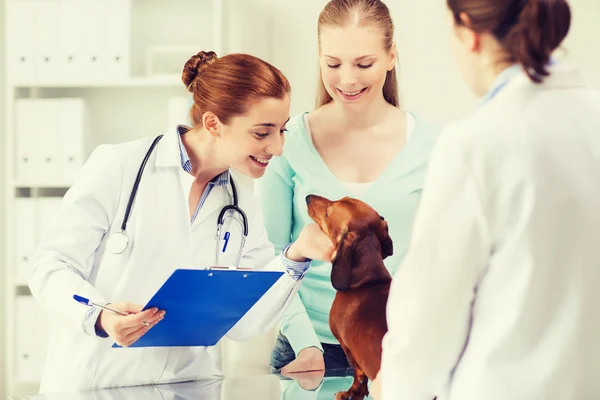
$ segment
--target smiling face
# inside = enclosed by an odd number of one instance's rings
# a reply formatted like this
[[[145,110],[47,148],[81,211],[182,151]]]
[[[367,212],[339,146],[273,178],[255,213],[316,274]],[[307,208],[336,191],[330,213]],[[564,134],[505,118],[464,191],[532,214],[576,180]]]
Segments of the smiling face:
[[[283,99],[271,98],[264,98],[254,103],[245,114],[231,118],[227,125],[221,124],[219,131],[219,139],[216,149],[221,160],[234,169],[252,178],[260,178],[264,173],[271,157],[281,155],[283,150],[285,125],[289,119],[290,103],[290,98],[287,94]]]
[[[384,38],[382,30],[374,26],[367,26],[361,27],[352,25],[345,27],[323,27],[320,36],[319,61],[323,83],[327,91],[332,98],[346,107],[361,108],[372,102],[383,98],[383,88],[388,71],[394,69],[396,52],[394,45],[388,52],[384,47]]]

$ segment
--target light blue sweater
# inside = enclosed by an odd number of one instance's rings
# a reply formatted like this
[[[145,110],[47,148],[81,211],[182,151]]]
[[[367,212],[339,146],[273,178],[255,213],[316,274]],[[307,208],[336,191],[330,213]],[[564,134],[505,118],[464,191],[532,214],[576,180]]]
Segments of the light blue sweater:
[[[288,122],[283,155],[272,159],[264,176],[256,182],[257,191],[262,203],[265,222],[270,241],[274,244],[278,253],[291,241],[296,240],[303,227],[312,221],[307,213],[305,198],[308,194],[317,194],[333,200],[348,196],[360,199],[372,206],[387,221],[394,248],[393,256],[387,258],[384,263],[393,275],[407,250],[412,224],[420,198],[427,163],[437,132],[417,117],[412,134],[404,147],[379,177],[362,196],[354,195],[332,174],[316,150],[304,126],[303,115],[298,115]],[[296,354],[302,349],[313,346],[323,349],[320,343],[338,343],[329,328],[329,313],[336,292],[330,281],[331,263],[314,262],[305,275],[298,296],[287,309],[282,322],[281,331],[288,339]]]

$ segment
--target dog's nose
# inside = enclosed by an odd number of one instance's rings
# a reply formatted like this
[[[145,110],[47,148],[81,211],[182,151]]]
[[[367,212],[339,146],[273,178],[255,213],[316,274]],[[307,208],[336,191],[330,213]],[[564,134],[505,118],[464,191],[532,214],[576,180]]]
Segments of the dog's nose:
[[[312,195],[307,195],[305,199],[306,203],[309,204],[314,196]]]

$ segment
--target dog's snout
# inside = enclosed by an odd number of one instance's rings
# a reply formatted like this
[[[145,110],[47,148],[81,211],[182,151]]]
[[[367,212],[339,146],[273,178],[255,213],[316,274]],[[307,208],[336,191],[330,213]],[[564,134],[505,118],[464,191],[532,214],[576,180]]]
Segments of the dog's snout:
[[[309,204],[313,198],[315,196],[311,195],[307,195],[305,199],[307,205],[308,204]]]

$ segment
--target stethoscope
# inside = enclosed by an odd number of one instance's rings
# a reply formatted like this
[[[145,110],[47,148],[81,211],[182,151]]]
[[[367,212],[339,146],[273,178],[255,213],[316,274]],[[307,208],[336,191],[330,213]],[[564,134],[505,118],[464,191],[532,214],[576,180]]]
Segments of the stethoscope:
[[[120,254],[127,248],[129,241],[126,232],[127,223],[130,216],[141,179],[147,162],[158,142],[163,138],[162,134],[155,138],[147,152],[140,166],[131,192],[129,198],[124,216],[122,221],[120,230],[111,234],[107,241],[107,249],[115,254]],[[246,214],[238,205],[238,198],[236,186],[231,175],[229,181],[231,186],[233,203],[225,206],[221,209],[217,219],[216,244],[216,266],[219,267],[219,258],[222,227],[228,211],[240,214],[242,222],[242,233],[241,244],[238,251],[236,262],[232,268],[238,267],[241,259],[243,248],[245,244],[248,233],[248,223]],[[224,244],[221,251],[225,253],[230,237],[230,233],[226,232],[224,236]]]

